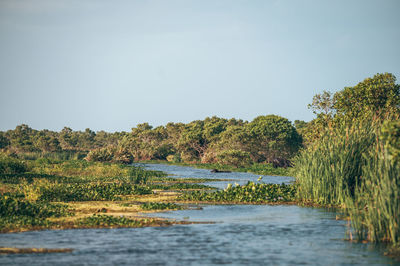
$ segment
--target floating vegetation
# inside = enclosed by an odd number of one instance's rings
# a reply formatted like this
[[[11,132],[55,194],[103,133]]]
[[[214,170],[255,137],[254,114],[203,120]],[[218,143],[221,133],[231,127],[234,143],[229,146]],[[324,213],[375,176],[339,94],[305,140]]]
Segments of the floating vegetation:
[[[256,184],[253,182],[248,182],[246,185],[240,186],[239,185],[233,186],[230,183],[226,189],[213,192],[201,191],[196,191],[183,194],[179,199],[193,201],[221,202],[255,203],[290,202],[295,200],[296,190],[296,185],[276,184]]]
[[[215,188],[205,185],[200,184],[186,183],[177,183],[173,184],[153,184],[149,186],[153,189],[170,190],[180,190],[195,189],[200,190],[198,189],[204,190],[204,189],[208,190],[211,189],[215,189]]]
[[[161,223],[159,220],[148,218],[150,219],[132,219],[121,216],[118,217],[109,215],[98,214],[94,214],[88,217],[78,219],[76,224],[81,227],[114,227],[112,226],[121,227],[139,227],[155,225]],[[169,224],[168,222],[162,221],[162,223]]]
[[[178,210],[182,209],[182,206],[172,203],[153,202],[148,202],[150,203],[145,203],[140,206],[143,210]]]
[[[41,192],[40,199],[50,201],[62,201],[66,202],[73,201],[90,201],[113,200],[122,200],[121,195],[139,195],[150,194],[153,192],[149,187],[133,185],[128,183],[100,183],[94,184],[88,183],[90,184],[59,184],[43,188]]]
[[[72,250],[74,249],[66,248],[53,249],[43,248],[24,248],[6,247],[0,247],[0,254],[20,254],[39,253],[66,253],[74,251]]]

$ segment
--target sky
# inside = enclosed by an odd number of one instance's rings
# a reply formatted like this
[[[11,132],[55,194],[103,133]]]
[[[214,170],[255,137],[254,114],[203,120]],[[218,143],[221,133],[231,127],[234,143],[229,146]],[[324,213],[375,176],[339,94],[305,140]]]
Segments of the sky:
[[[26,124],[33,128],[59,131],[65,126],[78,130],[129,131],[139,123],[147,122],[154,126],[164,125],[170,122],[188,122],[213,116],[251,120],[260,115],[276,114],[294,120],[309,121],[315,117],[307,107],[314,95],[325,90],[335,92],[359,82],[378,73],[390,72],[400,79],[400,1],[380,0],[325,1],[295,0],[179,0],[140,1],[76,0],[0,0],[0,131],[14,129],[17,125]]]

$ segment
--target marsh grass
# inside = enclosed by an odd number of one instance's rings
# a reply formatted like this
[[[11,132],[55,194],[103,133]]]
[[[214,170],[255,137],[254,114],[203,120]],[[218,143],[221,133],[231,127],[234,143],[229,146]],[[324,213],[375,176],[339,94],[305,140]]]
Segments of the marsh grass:
[[[362,241],[366,240],[374,242],[388,242],[397,245],[400,241],[400,164],[398,158],[388,152],[399,148],[392,147],[391,143],[398,145],[398,136],[400,135],[400,122],[393,122],[399,125],[390,127],[399,132],[390,132],[386,135],[394,136],[392,140],[382,142],[382,132],[387,132],[381,121],[372,120],[353,124],[349,126],[343,125],[327,131],[320,140],[301,152],[295,161],[295,173],[298,186],[297,197],[300,201],[320,204],[341,206],[350,218],[352,227],[349,231],[349,237]]]
[[[364,156],[369,158],[363,168],[363,174],[361,183],[357,190],[354,198],[348,198],[346,203],[353,227],[358,239],[376,242],[384,241],[393,243],[397,245],[400,244],[400,165],[397,161],[389,159],[390,155],[379,141],[372,150]]]
[[[359,124],[349,128],[344,125],[328,131],[320,139],[320,140],[301,152],[294,160],[296,180],[299,185],[298,190],[298,198],[303,201],[308,201],[320,204],[344,205],[347,197],[353,197],[355,188],[360,181],[362,173],[362,167],[366,161],[363,154],[369,150],[376,138],[375,130],[372,124]]]

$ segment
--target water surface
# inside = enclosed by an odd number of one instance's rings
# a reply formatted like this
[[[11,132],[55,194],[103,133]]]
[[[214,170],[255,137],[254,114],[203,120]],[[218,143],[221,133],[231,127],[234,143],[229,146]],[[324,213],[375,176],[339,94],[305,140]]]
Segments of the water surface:
[[[379,248],[366,244],[350,243],[344,240],[346,233],[346,222],[335,220],[336,213],[323,209],[281,205],[277,206],[261,205],[202,205],[203,210],[186,210],[153,214],[162,217],[172,219],[198,221],[216,221],[214,224],[179,225],[168,227],[105,229],[86,229],[13,233],[0,235],[0,246],[51,248],[74,248],[73,253],[29,254],[7,255],[0,256],[0,265],[216,265],[220,264],[243,265],[295,265],[299,264],[318,265],[395,265],[395,261],[383,256]],[[175,166],[145,165],[149,168],[164,171],[183,177],[229,178],[242,182],[256,180],[259,176],[244,173],[214,174],[206,170]],[[289,182],[292,178],[264,177],[267,182],[270,178],[278,183]]]

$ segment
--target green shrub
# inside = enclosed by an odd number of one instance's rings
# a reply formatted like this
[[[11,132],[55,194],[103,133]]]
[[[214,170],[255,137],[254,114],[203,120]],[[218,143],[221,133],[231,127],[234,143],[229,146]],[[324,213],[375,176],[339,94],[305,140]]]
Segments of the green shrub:
[[[4,154],[0,154],[0,174],[14,174],[23,173],[27,171],[27,165],[22,161],[18,159],[14,158],[11,157]]]
[[[251,162],[250,153],[248,152],[243,151],[239,150],[226,150],[219,153],[218,152],[217,158],[219,163],[224,164],[231,165],[237,168],[239,167],[243,167],[249,165]]]

